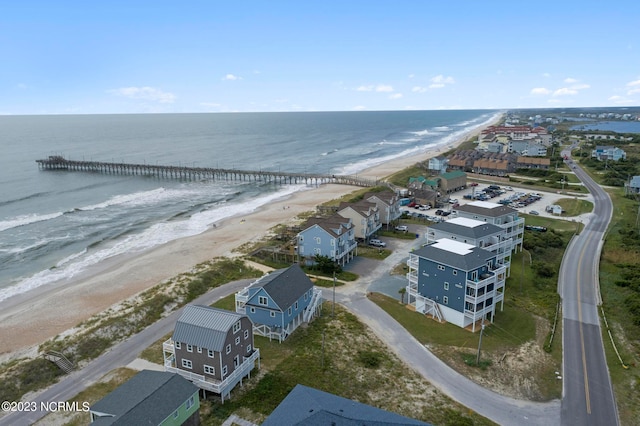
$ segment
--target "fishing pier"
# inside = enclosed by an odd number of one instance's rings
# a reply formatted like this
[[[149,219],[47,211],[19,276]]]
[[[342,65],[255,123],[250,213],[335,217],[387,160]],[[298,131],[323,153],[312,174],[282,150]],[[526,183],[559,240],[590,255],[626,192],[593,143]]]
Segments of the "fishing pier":
[[[127,175],[150,176],[168,179],[197,180],[251,181],[261,183],[292,184],[320,185],[330,183],[366,187],[372,187],[381,183],[376,179],[367,179],[356,176],[344,175],[283,172],[279,171],[255,171],[219,168],[172,166],[173,165],[157,165],[107,162],[68,160],[62,156],[54,155],[45,159],[35,160],[41,170],[58,170],[86,172],[119,175]]]

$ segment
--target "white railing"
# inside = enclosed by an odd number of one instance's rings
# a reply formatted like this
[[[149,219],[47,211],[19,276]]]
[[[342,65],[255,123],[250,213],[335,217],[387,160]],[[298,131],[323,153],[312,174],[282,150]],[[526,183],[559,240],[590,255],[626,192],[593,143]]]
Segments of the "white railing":
[[[249,287],[245,287],[245,288],[241,290],[235,294],[235,308],[236,312],[242,314],[246,314],[246,310],[245,306],[248,301],[249,297],[248,295],[249,293]]]
[[[309,322],[313,316],[317,313],[318,306],[322,303],[322,291],[314,287],[312,297],[309,304],[306,308],[303,314],[303,322]]]

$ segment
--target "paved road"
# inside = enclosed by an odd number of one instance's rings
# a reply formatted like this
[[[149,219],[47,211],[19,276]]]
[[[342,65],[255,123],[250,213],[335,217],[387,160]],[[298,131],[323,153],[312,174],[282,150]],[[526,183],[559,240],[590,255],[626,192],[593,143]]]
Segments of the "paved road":
[[[562,425],[619,425],[616,405],[606,360],[597,308],[600,303],[599,278],[599,261],[605,232],[610,221],[613,207],[609,195],[580,168],[576,164],[574,171],[594,197],[594,211],[584,230],[572,240],[565,254],[560,271],[559,290],[562,300],[563,322],[563,395],[561,413]],[[570,152],[566,151],[562,154],[570,157]]]
[[[182,312],[181,308],[135,335],[113,347],[107,352],[94,360],[81,369],[73,372],[28,401],[33,402],[39,407],[41,402],[53,402],[66,401],[76,395],[82,390],[91,385],[113,369],[125,366],[137,358],[141,351],[172,331],[179,316]],[[191,302],[197,304],[209,305],[224,297],[245,287],[254,280],[248,279],[232,282],[217,288]],[[37,411],[33,412],[11,413],[0,418],[0,425],[15,426],[28,426],[49,413],[45,411]]]

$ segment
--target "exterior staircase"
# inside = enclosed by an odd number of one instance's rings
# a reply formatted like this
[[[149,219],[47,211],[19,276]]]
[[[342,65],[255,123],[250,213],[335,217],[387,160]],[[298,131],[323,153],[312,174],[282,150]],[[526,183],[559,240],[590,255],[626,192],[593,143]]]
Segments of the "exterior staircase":
[[[56,364],[63,371],[68,374],[76,368],[76,365],[69,360],[65,355],[59,352],[55,351],[48,351],[42,355],[44,358]]]

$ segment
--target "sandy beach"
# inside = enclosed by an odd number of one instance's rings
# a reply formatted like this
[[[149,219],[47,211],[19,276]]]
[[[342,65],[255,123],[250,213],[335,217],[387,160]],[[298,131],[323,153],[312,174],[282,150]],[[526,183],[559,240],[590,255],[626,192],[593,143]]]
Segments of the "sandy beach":
[[[217,224],[208,231],[192,237],[176,240],[135,256],[123,256],[103,262],[82,277],[41,287],[0,302],[0,362],[18,355],[34,354],[37,345],[70,329],[86,319],[163,281],[189,271],[196,265],[216,257],[233,256],[233,250],[247,242],[262,238],[273,226],[288,222],[303,212],[312,211],[318,205],[361,188],[350,186],[330,184],[295,193],[287,198],[281,199],[246,215],[231,218]],[[457,146],[482,130],[478,129],[460,137],[457,141],[444,147],[436,147],[418,156],[396,159],[368,169],[357,175],[365,177],[378,178],[384,177]]]

